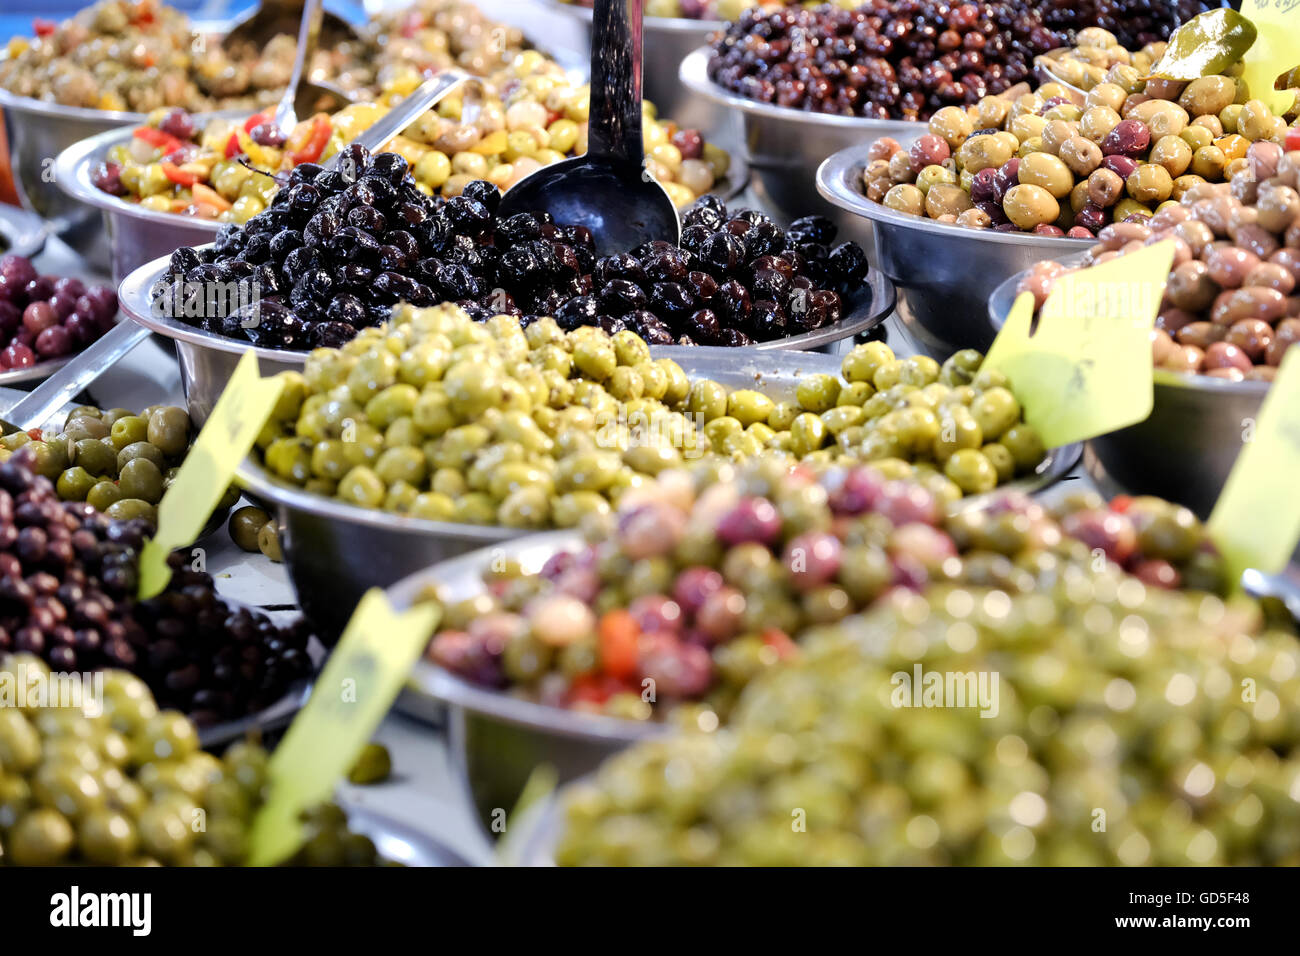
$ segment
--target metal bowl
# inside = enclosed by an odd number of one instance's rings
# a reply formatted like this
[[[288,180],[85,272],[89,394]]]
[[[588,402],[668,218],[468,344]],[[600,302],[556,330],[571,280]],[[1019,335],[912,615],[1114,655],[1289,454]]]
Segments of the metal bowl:
[[[66,148],[90,136],[121,127],[139,125],[148,119],[144,114],[79,108],[18,96],[0,88],[0,109],[3,113],[16,189],[24,206],[49,221],[51,230],[96,264],[107,263],[108,253],[93,212],[64,193],[51,173],[51,165]]]
[[[168,212],[156,211],[104,192],[93,185],[91,178],[95,165],[104,159],[111,147],[130,140],[133,131],[131,127],[111,129],[75,143],[59,153],[55,165],[55,181],[68,196],[87,207],[101,210],[107,239],[111,270],[114,280],[119,282],[142,265],[185,246],[198,246],[212,242],[224,223]],[[249,115],[249,110],[239,110],[197,116],[201,124],[210,119]]]
[[[673,119],[680,127],[701,129],[729,146],[739,142],[739,125],[729,110],[694,96],[678,75],[678,68],[687,55],[707,42],[712,34],[727,27],[726,21],[645,16],[643,22],[644,73],[643,78],[643,98],[655,104],[659,116]],[[591,8],[562,0],[546,0],[544,6],[581,24],[584,47],[591,48],[593,12]]]
[[[0,371],[0,386],[33,385],[42,382],[64,366],[73,356],[67,356],[61,358],[39,363],[25,368]]]
[[[915,121],[873,119],[823,114],[760,103],[732,93],[709,79],[707,67],[712,48],[706,46],[692,52],[682,60],[679,74],[681,83],[700,97],[742,116],[745,155],[759,195],[785,218],[792,219],[817,212],[830,216],[847,236],[867,242],[870,232],[868,224],[823,202],[814,181],[822,160],[840,150],[887,135],[906,141],[927,132],[927,124]]]
[[[1117,486],[1131,493],[1153,494],[1187,506],[1204,519],[1209,515],[1242,446],[1246,420],[1256,421],[1269,385],[1263,382],[1234,382],[1158,369],[1154,373],[1153,409],[1147,420],[1089,440],[1085,466],[1092,477],[1105,486]],[[1022,273],[1004,280],[991,294],[987,308],[991,328],[1000,328],[1011,308]]]
[[[113,129],[74,144],[59,154],[55,166],[56,179],[63,191],[81,203],[101,210],[108,239],[109,258],[114,280],[119,282],[142,265],[185,246],[198,246],[213,242],[225,223],[174,213],[147,209],[136,203],[104,192],[93,185],[91,178],[95,165],[102,161],[112,147],[131,139],[131,129]],[[749,181],[749,170],[742,160],[734,156],[727,176],[716,185],[715,193],[728,202],[745,190]],[[195,115],[200,129],[208,120],[250,115],[247,110]]]
[[[257,355],[261,374],[268,377],[283,371],[302,369],[308,353],[260,348],[245,342],[211,334],[154,312],[149,300],[149,290],[167,272],[169,256],[163,256],[137,268],[122,281],[118,290],[119,304],[123,313],[136,322],[174,342],[188,411],[196,426],[201,426],[206,420],[243,354],[250,351]]]
[[[1029,234],[975,230],[900,213],[867,199],[858,188],[870,144],[860,144],[831,155],[816,172],[816,186],[822,195],[837,206],[874,224],[875,265],[898,285],[900,316],[927,346],[948,351],[969,347],[987,351],[996,331],[987,320],[988,299],[1000,282],[1041,260],[1085,251],[1094,240],[1046,237]]]
[[[29,258],[39,254],[44,247],[49,230],[41,218],[33,213],[7,205],[0,204],[0,243],[0,255],[13,254]]]
[[[385,587],[432,564],[480,547],[511,541],[528,533],[521,529],[423,520],[355,506],[307,492],[271,476],[257,462],[247,458],[236,474],[237,481],[250,495],[274,509],[283,532],[284,561],[304,612],[327,643],[338,637],[363,593],[373,586]],[[838,356],[819,353],[704,347],[665,346],[652,348],[653,356],[674,358],[690,378],[708,378],[730,388],[757,388],[777,400],[792,400],[801,376],[814,373],[838,374],[841,362]],[[137,320],[177,340],[184,383],[213,402],[228,377],[239,354],[253,347],[202,333],[174,322],[149,316]],[[1007,486],[1033,493],[1054,483],[1070,471],[1080,457],[1079,444],[1051,451],[1034,474]],[[283,360],[299,355],[299,366],[306,354],[255,349],[264,375],[295,367]],[[213,377],[195,381],[194,375]]]
[[[407,690],[398,703],[399,710],[421,712],[422,699],[430,698],[447,705],[452,756],[482,821],[490,823],[494,810],[512,808],[534,768],[549,763],[563,782],[593,771],[601,761],[629,744],[672,732],[669,725],[574,712],[520,699],[466,682],[423,658],[412,671]],[[411,606],[423,588],[434,583],[448,599],[462,600],[484,591],[482,576],[501,549],[490,546],[415,572],[387,589],[390,599],[399,611]],[[582,537],[574,531],[535,534],[510,543],[510,555],[529,570],[537,570],[554,553],[582,546]]]

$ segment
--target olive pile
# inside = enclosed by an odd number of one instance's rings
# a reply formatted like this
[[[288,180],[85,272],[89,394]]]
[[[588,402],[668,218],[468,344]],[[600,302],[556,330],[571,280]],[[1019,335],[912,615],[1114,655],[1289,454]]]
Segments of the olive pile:
[[[1017,98],[987,97],[971,108],[945,107],[930,118],[929,131],[905,149],[888,136],[872,143],[862,181],[865,196],[896,211],[969,227],[1090,239],[1109,223],[1147,219],[1166,203],[1179,201],[1196,184],[1224,182],[1247,165],[1246,152],[1253,142],[1283,143],[1288,126],[1261,101],[1249,99],[1243,79],[1227,75],[1209,75],[1187,83],[1147,77],[1135,66],[1117,62],[1088,90],[1083,107],[1074,105],[1063,85],[1051,82]]]
[[[634,746],[608,761],[592,783],[574,785],[565,802],[565,825],[556,857],[561,864],[918,865],[1275,865],[1300,863],[1300,754],[1294,747],[1300,728],[1300,653],[1293,633],[1262,628],[1258,606],[1210,595],[1149,589],[1111,567],[1097,571],[1084,563],[1028,594],[962,584],[936,584],[920,594],[898,591],[867,614],[805,633],[799,661],[766,671],[746,688],[729,727],[710,733],[697,730]]]
[[[597,261],[591,236],[586,227],[558,225],[545,213],[519,213],[503,220],[495,215],[501,195],[490,181],[471,181],[456,197],[429,199],[415,187],[405,159],[394,153],[371,154],[356,144],[345,147],[339,168],[328,171],[311,162],[295,167],[267,210],[240,227],[228,225],[210,250],[181,249],[172,254],[169,273],[152,292],[154,307],[205,330],[272,348],[299,350],[342,345],[360,329],[384,321],[398,300],[418,306],[455,301],[477,319],[493,315],[556,316],[566,329],[595,324],[612,333],[629,328],[653,344],[686,343],[739,345],[817,329],[841,317],[842,295],[857,291],[868,269],[864,252],[852,241],[830,248],[836,228],[823,217],[805,217],[783,232],[765,215],[748,209],[732,216],[716,197],[703,197],[688,210],[680,247],[659,240]]]
[[[1085,257],[1085,265],[1099,264],[1158,241],[1173,240],[1177,250],[1152,338],[1153,362],[1159,368],[1232,380],[1272,381],[1287,349],[1300,340],[1300,151],[1285,152],[1274,142],[1256,142],[1248,148],[1245,165],[1229,184],[1201,184],[1189,190],[1179,204],[1160,209],[1147,223],[1118,223],[1102,229],[1097,243]],[[1018,291],[1030,291],[1040,307],[1056,281],[1070,270],[1054,262],[1040,262],[1021,281]]]
[[[882,119],[925,119],[945,105],[973,103],[987,93],[999,93],[1028,78],[1033,57],[1060,45],[1061,37],[1046,28],[1038,10],[1020,3],[995,2],[947,4],[928,0],[871,0],[848,10],[827,3],[808,10],[791,6],[775,11],[749,10],[715,38],[707,72],[716,83],[746,98],[783,107],[824,113]]]
[[[454,300],[483,318],[503,310],[550,315],[569,297],[584,290],[581,278],[596,262],[590,235],[586,228],[556,226],[547,213],[519,214],[501,222],[493,217],[501,196],[496,186],[483,180],[470,184],[452,199],[429,199],[414,186],[406,160],[394,153],[371,154],[356,143],[344,148],[337,168],[327,171],[313,162],[296,165],[268,208],[241,227],[231,224],[222,229],[213,247],[201,251],[184,247],[171,255],[169,275],[152,291],[154,307],[210,332],[272,348],[298,350],[342,345],[360,329],[384,321],[398,300],[420,306]],[[240,294],[224,294],[234,286]]]
[[[21,448],[36,473],[54,482],[59,497],[66,501],[85,502],[115,520],[143,519],[156,525],[156,507],[175,476],[188,449],[193,429],[186,410],[173,406],[151,406],[138,415],[124,409],[101,410],[92,406],[80,406],[70,413],[61,431],[32,434],[22,431],[0,438],[0,462]]]
[[[87,286],[77,278],[41,275],[27,258],[14,254],[0,255],[0,373],[27,368],[42,362],[65,357],[84,348],[112,328],[118,307],[116,292],[111,287],[102,285]]]
[[[126,672],[111,670],[103,673],[103,699],[91,707],[0,707],[0,865],[41,866],[68,864],[107,866],[134,865],[210,866],[246,864],[252,819],[265,797],[268,755],[258,744],[237,742],[220,759],[200,750],[197,728],[179,712],[159,709],[145,684]],[[286,865],[383,865],[374,845],[366,836],[349,832],[344,812],[328,803],[305,814],[304,845]],[[28,654],[0,657],[0,680],[31,686],[50,675],[42,662]]]
[[[314,668],[306,650],[310,634],[301,624],[281,629],[260,613],[227,605],[216,593],[210,575],[189,568],[189,554],[172,554],[173,577],[167,590],[149,601],[136,601],[139,553],[149,525],[142,520],[114,522],[84,502],[60,502],[51,483],[31,470],[30,458],[21,452],[0,465],[0,653],[15,651],[40,656],[61,673],[119,667],[144,677],[163,706],[180,708],[202,726],[245,716],[279,701],[293,684],[309,676]]]
[[[740,691],[757,675],[799,655],[794,638],[810,627],[833,623],[864,609],[896,587],[920,591],[931,583],[960,581],[1028,595],[1072,566],[1101,558],[1126,568],[1149,587],[1219,587],[1221,574],[1201,525],[1189,510],[1155,499],[1122,500],[1109,509],[1095,495],[1070,496],[1054,515],[1023,495],[1007,492],[986,509],[967,509],[945,516],[939,499],[915,481],[892,481],[872,467],[830,468],[815,477],[809,469],[767,459],[737,467],[712,465],[661,474],[658,481],[624,495],[615,520],[586,523],[589,547],[557,554],[532,572],[513,565],[488,569],[481,594],[458,603],[439,602],[436,585],[421,598],[444,604],[444,628],[430,643],[427,658],[464,679],[544,704],[640,720],[726,721]],[[645,698],[646,680],[654,687],[653,702]]]
[[[652,344],[684,344],[741,346],[809,332],[838,321],[846,310],[843,298],[859,291],[869,269],[864,251],[851,240],[832,247],[837,227],[823,216],[809,216],[797,220],[784,232],[766,214],[748,209],[730,213],[719,198],[706,195],[684,212],[680,246],[655,240],[629,252],[604,257],[595,264],[589,293],[569,299],[554,314],[563,329],[596,324],[611,334],[629,327]]]
[[[1000,373],[978,369],[983,357],[968,349],[941,366],[925,356],[899,360],[883,342],[858,345],[842,362],[843,381],[829,374],[804,376],[793,401],[776,401],[756,389],[730,390],[712,380],[689,381],[676,361],[652,358],[646,342],[627,329],[612,336],[592,326],[566,333],[549,317],[527,326],[504,314],[479,324],[453,305],[424,310],[398,309],[390,326],[366,330],[340,350],[321,350],[309,356],[302,376],[291,375],[279,408],[258,439],[267,470],[281,479],[355,505],[434,520],[525,528],[574,527],[586,513],[606,514],[621,495],[650,475],[706,454],[739,460],[766,452],[825,464],[839,458],[875,461],[892,478],[919,473],[942,501],[986,491],[1040,465],[1045,450]]]

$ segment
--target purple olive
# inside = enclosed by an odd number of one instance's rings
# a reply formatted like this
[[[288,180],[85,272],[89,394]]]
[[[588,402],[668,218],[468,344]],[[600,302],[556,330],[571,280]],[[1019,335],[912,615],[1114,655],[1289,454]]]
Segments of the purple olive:
[[[731,546],[751,541],[770,545],[780,537],[781,523],[779,514],[771,502],[764,498],[751,497],[743,499],[720,519],[717,529],[717,535],[726,545]]]

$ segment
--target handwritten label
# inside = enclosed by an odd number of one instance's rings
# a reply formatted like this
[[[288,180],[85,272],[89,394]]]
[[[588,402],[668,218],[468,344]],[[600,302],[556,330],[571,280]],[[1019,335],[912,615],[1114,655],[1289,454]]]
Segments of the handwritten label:
[[[1244,444],[1208,521],[1208,531],[1225,559],[1230,582],[1239,583],[1243,570],[1253,568],[1269,574],[1282,571],[1300,538],[1300,497],[1294,493],[1295,474],[1300,473],[1300,350],[1288,348],[1278,374],[1263,403],[1251,440]]]
[[[1035,428],[1047,447],[1060,447],[1145,420],[1153,406],[1152,365],[1150,337],[1174,254],[1173,243],[1166,241],[1059,278],[1041,311],[1037,329],[1031,336],[1033,297],[1027,292],[1018,297],[982,366],[1004,372],[1023,407],[1026,421]]]
[[[145,599],[155,596],[165,588],[172,575],[166,559],[173,549],[193,544],[227,489],[239,464],[248,453],[279,398],[284,385],[282,378],[260,378],[255,353],[245,353],[158,508],[158,532],[151,541],[147,541],[140,555],[139,597]]]
[[[1257,30],[1257,39],[1245,56],[1243,77],[1247,84],[1252,98],[1261,100],[1276,114],[1284,115],[1296,101],[1295,91],[1279,91],[1273,88],[1280,75],[1300,65],[1300,50],[1296,39],[1300,32],[1300,0],[1242,0],[1241,13],[1253,22]]]
[[[269,797],[255,817],[250,838],[250,865],[273,865],[292,855],[301,844],[301,812],[329,800],[338,781],[347,773],[393,703],[412,666],[431,637],[440,615],[433,605],[421,605],[398,615],[380,589],[373,589],[364,595],[315,685],[311,697],[272,756],[268,767]]]

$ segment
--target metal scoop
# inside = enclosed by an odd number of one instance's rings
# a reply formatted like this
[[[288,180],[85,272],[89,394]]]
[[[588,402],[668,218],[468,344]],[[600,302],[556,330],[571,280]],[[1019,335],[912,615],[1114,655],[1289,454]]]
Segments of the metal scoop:
[[[520,212],[546,211],[560,224],[586,226],[591,232],[599,255],[629,250],[649,240],[677,241],[680,237],[680,221],[673,201],[645,167],[642,131],[643,0],[595,0],[591,58],[591,95],[587,154],[541,168],[511,187],[503,196],[499,214],[503,218]]]
[[[150,330],[131,321],[122,321],[99,339],[72,358],[61,368],[12,406],[0,420],[0,434],[43,426],[55,412],[71,401],[103,373],[150,335]],[[465,84],[477,82],[469,74],[457,69],[447,69],[431,77],[371,126],[360,133],[353,141],[372,151],[381,147],[449,93]],[[330,166],[338,159],[336,155],[325,166]]]

